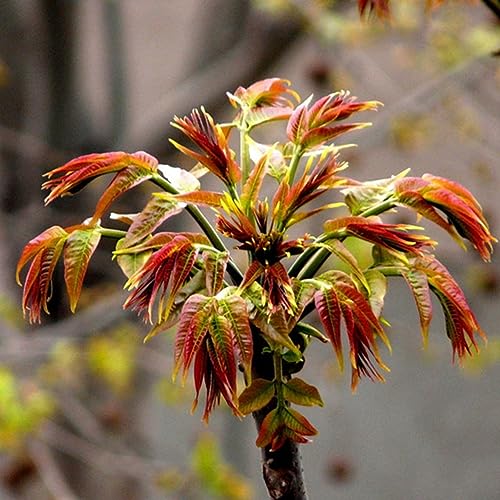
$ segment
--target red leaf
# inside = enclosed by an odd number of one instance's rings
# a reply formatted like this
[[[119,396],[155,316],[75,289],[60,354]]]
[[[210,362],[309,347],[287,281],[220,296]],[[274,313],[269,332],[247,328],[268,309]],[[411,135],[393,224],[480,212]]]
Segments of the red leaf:
[[[214,314],[209,323],[208,329],[213,348],[213,355],[211,357],[217,379],[222,382],[224,396],[227,402],[232,406],[229,400],[234,403],[236,394],[236,370],[237,370],[234,346],[234,338],[230,322],[226,317]]]
[[[359,122],[361,123],[345,124],[328,127],[320,127],[311,129],[306,132],[301,139],[301,145],[306,148],[313,148],[329,141],[343,134],[356,130],[371,126],[371,123],[365,122]]]
[[[200,109],[194,109],[191,114],[182,118],[175,117],[172,125],[180,130],[200,148],[202,152],[201,154],[194,151],[171,140],[175,147],[185,154],[191,157],[206,167],[226,184],[234,185],[238,182],[241,176],[241,172],[239,167],[233,158],[233,153],[229,147],[227,140],[221,127],[216,125],[212,117],[202,108]]]
[[[143,267],[127,282],[126,287],[136,287],[131,293],[124,304],[124,308],[130,308],[137,311],[151,321],[156,300],[158,299],[157,323],[161,323],[167,320],[171,308],[174,302],[177,293],[187,280],[194,266],[198,250],[193,245],[192,241],[186,235],[178,234],[150,257]]]
[[[218,301],[219,309],[221,313],[229,322],[236,350],[237,350],[241,363],[248,381],[251,379],[251,366],[253,354],[253,342],[246,303],[244,299],[237,295],[231,295]]]
[[[336,354],[339,366],[342,370],[344,365],[342,352],[341,329],[340,331],[341,317],[341,313],[340,304],[335,290],[331,287],[317,292],[314,297],[316,308],[326,333],[331,342]]]
[[[67,236],[66,234],[60,238],[54,238],[48,241],[38,252],[34,257],[25,279],[22,304],[25,315],[28,310],[30,323],[40,322],[40,316],[42,308],[48,315],[47,301],[48,303],[51,283],[53,273],[58,260],[61,254]]]
[[[432,291],[433,291],[439,300],[443,309],[445,315],[447,332],[452,344],[454,354],[461,358],[467,354],[471,354],[471,345],[477,350],[477,343],[474,335],[478,333],[481,337],[486,338],[476,318],[471,309],[463,292],[458,284],[453,278],[446,268],[434,257],[428,256],[425,258],[417,258],[413,263],[414,268],[425,273]]]
[[[141,171],[155,172],[159,162],[152,156],[144,152],[140,151],[132,154],[121,152],[114,152],[98,154],[88,154],[74,159],[64,165],[49,172],[45,175],[49,180],[44,183],[42,187],[51,190],[45,201],[47,204],[59,197],[71,194],[76,190],[81,189],[90,181],[96,177],[106,174],[123,170],[127,168],[131,170],[137,169]]]
[[[20,277],[20,273],[28,261],[34,258],[36,254],[45,248],[51,247],[58,241],[66,238],[68,234],[65,229],[59,226],[52,226],[44,231],[36,237],[31,240],[24,248],[17,265],[16,272],[16,280],[19,285],[21,284]]]

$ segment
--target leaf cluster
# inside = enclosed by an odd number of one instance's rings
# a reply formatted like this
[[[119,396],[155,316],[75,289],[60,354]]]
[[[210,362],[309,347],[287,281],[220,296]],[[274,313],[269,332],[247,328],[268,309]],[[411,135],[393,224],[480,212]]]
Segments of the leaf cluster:
[[[383,312],[388,277],[400,276],[408,285],[417,305],[422,335],[426,340],[432,315],[431,293],[435,295],[443,310],[454,356],[461,358],[477,350],[476,335],[484,335],[459,285],[434,254],[435,241],[426,236],[421,226],[384,222],[383,214],[403,209],[440,226],[463,247],[468,240],[484,260],[489,260],[494,241],[480,205],[465,186],[432,174],[411,178],[408,171],[386,179],[363,182],[342,175],[348,165],[341,160],[342,148],[334,143],[338,137],[371,124],[364,122],[345,123],[355,114],[378,109],[378,101],[361,101],[342,90],[314,101],[313,95],[302,101],[286,80],[271,77],[227,95],[236,112],[233,121],[221,125],[202,107],[172,122],[185,136],[190,146],[173,142],[180,151],[196,163],[191,171],[161,164],[146,152],[86,154],[48,173],[45,188],[51,190],[45,202],[73,193],[100,175],[113,174],[90,219],[74,227],[51,227],[26,244],[17,268],[17,275],[30,262],[24,281],[23,307],[31,321],[40,321],[41,311],[48,311],[51,278],[61,257],[71,310],[75,311],[89,261],[103,236],[116,239],[114,256],[127,278],[125,286],[130,292],[124,306],[135,311],[153,326],[147,338],[176,326],[173,375],[181,373],[184,381],[192,368],[196,407],[202,387],[206,390],[204,420],[222,398],[237,416],[266,409],[267,413],[260,429],[256,445],[276,449],[289,439],[304,444],[317,430],[293,405],[323,405],[316,388],[293,376],[303,366],[308,345],[314,339],[331,344],[342,369],[347,349],[353,391],[364,376],[376,381],[384,380],[381,371],[388,370],[379,351],[380,341],[390,349]],[[139,214],[109,214],[112,203],[123,194],[147,180],[159,188]],[[283,139],[275,144],[258,143],[252,136],[254,130],[276,121],[283,123]],[[168,220],[185,209],[200,226],[200,232],[168,231]],[[345,244],[346,237],[363,241],[372,248],[372,260],[363,264]],[[296,236],[296,226],[320,214],[325,222],[319,233]],[[221,183],[218,191],[204,190],[200,180],[210,173]],[[108,215],[126,229],[105,228],[100,221]],[[238,371],[242,372],[246,388],[238,398]],[[230,136],[239,134],[239,152],[230,148]],[[328,263],[330,255],[342,261],[343,271]],[[262,194],[270,183],[273,195]],[[228,238],[235,247],[228,247],[221,236]]]

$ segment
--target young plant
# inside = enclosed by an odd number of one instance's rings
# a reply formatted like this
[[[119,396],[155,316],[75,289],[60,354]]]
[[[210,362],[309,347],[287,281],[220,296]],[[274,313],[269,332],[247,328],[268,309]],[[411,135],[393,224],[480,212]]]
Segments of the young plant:
[[[43,188],[50,191],[45,203],[72,194],[100,175],[114,174],[89,220],[70,227],[52,226],[27,244],[17,266],[18,282],[23,268],[30,263],[24,282],[23,308],[30,321],[39,323],[42,309],[47,312],[51,281],[57,261],[62,259],[71,312],[76,309],[88,263],[103,236],[117,240],[113,256],[127,277],[125,286],[130,292],[123,308],[135,310],[152,327],[146,339],[176,326],[173,374],[185,380],[192,368],[195,393],[193,411],[205,386],[204,421],[222,398],[237,417],[253,413],[258,425],[257,446],[264,450],[264,477],[272,498],[305,498],[297,445],[307,443],[318,430],[296,407],[324,405],[317,388],[297,376],[304,363],[304,354],[312,340],[331,345],[342,369],[346,347],[353,391],[363,376],[381,382],[387,369],[380,353],[380,343],[390,349],[382,315],[388,277],[403,277],[416,301],[422,335],[426,341],[433,312],[430,294],[434,294],[442,307],[454,357],[462,358],[477,351],[477,336],[483,333],[459,285],[432,252],[436,243],[423,233],[421,226],[383,221],[382,215],[404,208],[440,226],[462,246],[467,239],[485,261],[489,260],[494,239],[477,201],[466,188],[450,180],[428,174],[410,178],[407,171],[386,179],[362,182],[343,176],[347,164],[340,159],[343,147],[335,144],[337,137],[371,125],[366,122],[345,122],[353,115],[378,109],[379,101],[360,101],[344,90],[315,100],[311,96],[302,101],[286,80],[270,77],[227,95],[236,112],[232,122],[220,124],[202,107],[172,122],[187,140],[172,143],[195,163],[190,171],[162,164],[145,152],[128,153],[118,152],[85,155],[47,173]],[[116,199],[144,182],[152,182],[158,189],[140,213],[124,216],[110,214],[124,225],[123,231],[102,225]],[[270,145],[255,141],[254,130],[265,128],[270,122],[284,123],[282,140]],[[168,231],[168,220],[185,209],[200,227],[200,232]],[[372,262],[363,267],[345,243],[346,238],[360,239],[372,246]],[[218,191],[202,190],[199,180],[210,173],[219,179]],[[309,218],[322,216],[322,229],[316,234],[307,233]],[[235,134],[240,144],[237,155],[229,141]],[[238,395],[238,371],[247,387]],[[328,260],[332,255],[343,263],[341,271]],[[300,236],[296,236],[298,225],[306,226]]]

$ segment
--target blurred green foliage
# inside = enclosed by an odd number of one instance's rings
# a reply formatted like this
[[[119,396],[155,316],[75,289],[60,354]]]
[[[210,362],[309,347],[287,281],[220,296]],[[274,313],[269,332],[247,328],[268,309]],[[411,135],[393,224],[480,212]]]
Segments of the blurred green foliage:
[[[213,434],[206,432],[199,437],[192,451],[189,465],[183,469],[173,468],[166,470],[158,479],[158,485],[167,492],[179,494],[184,498],[234,500],[250,500],[254,497],[251,487],[245,478],[239,474],[224,460],[217,440]]]
[[[55,412],[55,402],[49,393],[43,390],[32,382],[24,383],[17,378],[8,368],[0,365],[0,450],[13,453],[21,452],[27,438],[36,433],[42,423]]]

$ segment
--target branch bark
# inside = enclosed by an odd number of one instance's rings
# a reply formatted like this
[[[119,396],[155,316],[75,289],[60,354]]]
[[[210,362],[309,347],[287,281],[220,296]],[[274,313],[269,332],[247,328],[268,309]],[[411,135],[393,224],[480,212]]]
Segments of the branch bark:
[[[281,448],[276,451],[272,451],[269,446],[262,449],[262,468],[263,478],[269,493],[270,498],[274,500],[307,500],[307,495],[303,472],[302,463],[299,446],[297,443],[288,440]],[[275,407],[272,405],[252,414],[259,430],[265,415]]]
[[[274,500],[307,500],[307,493],[304,478],[299,445],[293,441],[287,440],[283,446],[276,451],[272,451],[269,446],[262,449],[262,468],[263,478],[269,493],[269,497]],[[270,380],[274,378],[274,373],[272,356],[264,351],[265,343],[260,332],[254,329],[254,347],[253,376]],[[252,414],[258,431],[265,417],[276,406],[276,401],[272,400],[267,406]],[[289,376],[285,372],[283,376]]]

